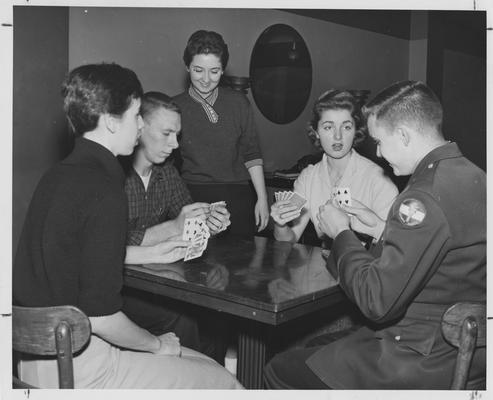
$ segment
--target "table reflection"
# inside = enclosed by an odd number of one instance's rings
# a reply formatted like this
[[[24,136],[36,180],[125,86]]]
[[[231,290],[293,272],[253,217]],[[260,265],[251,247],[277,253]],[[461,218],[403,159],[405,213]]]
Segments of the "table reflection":
[[[252,241],[233,237],[211,238],[207,249],[201,257],[186,262],[182,261],[170,264],[148,264],[141,266],[131,266],[132,269],[141,270],[156,276],[223,292],[227,295],[237,296],[261,302],[277,304],[314,293],[328,288],[338,284],[325,267],[325,263],[320,248],[284,242],[280,242],[262,237],[255,237]]]

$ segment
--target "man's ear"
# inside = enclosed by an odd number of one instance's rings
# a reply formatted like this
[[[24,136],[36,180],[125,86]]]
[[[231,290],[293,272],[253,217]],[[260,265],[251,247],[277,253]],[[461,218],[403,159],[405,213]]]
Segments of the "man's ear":
[[[115,133],[117,125],[116,122],[117,122],[115,117],[110,114],[104,113],[106,114],[102,114],[100,118],[101,118],[104,125],[111,133]]]
[[[410,141],[410,133],[407,127],[402,125],[397,127],[394,134],[398,135],[405,147],[406,146],[407,147],[409,145]]]

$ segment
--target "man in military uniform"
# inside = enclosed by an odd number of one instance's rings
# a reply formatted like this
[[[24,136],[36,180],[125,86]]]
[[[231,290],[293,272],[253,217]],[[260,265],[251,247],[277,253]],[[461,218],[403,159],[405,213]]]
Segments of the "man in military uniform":
[[[486,174],[462,155],[457,145],[446,141],[441,132],[442,108],[434,93],[424,83],[408,81],[394,84],[380,93],[364,108],[370,134],[377,144],[377,154],[387,160],[397,175],[412,175],[407,186],[391,207],[381,239],[370,251],[365,250],[350,228],[354,217],[371,226],[379,222],[377,216],[368,209],[327,204],[321,207],[318,217],[321,230],[334,239],[327,267],[339,280],[341,288],[371,322],[371,328],[366,326],[342,339],[324,345],[279,354],[267,365],[265,375],[267,387],[286,389],[330,388],[337,389],[448,389],[451,383],[457,350],[445,341],[441,334],[441,317],[448,306],[461,301],[486,302]],[[467,388],[485,389],[486,349],[478,347],[474,355]]]

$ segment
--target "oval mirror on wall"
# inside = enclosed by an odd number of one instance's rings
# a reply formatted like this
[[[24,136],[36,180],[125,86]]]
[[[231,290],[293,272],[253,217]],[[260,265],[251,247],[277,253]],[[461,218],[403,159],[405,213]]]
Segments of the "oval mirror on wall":
[[[253,49],[250,62],[250,74],[252,94],[256,104],[264,116],[271,121],[278,124],[284,124],[294,121],[304,109],[309,98],[312,82],[312,67],[310,55],[307,47],[301,35],[293,28],[284,24],[276,24],[265,29],[257,40]]]

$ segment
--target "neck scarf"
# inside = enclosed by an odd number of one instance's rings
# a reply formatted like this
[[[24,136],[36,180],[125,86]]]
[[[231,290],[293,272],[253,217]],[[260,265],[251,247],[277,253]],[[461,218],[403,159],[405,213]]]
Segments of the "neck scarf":
[[[204,110],[210,122],[214,123],[218,123],[218,115],[214,109],[213,106],[218,96],[218,88],[216,87],[208,97],[204,99],[191,85],[189,88],[188,92],[191,98],[200,104]]]

